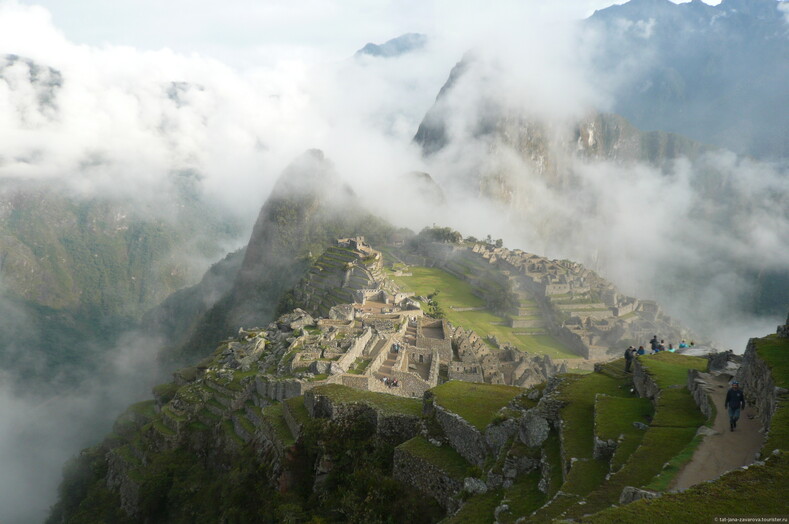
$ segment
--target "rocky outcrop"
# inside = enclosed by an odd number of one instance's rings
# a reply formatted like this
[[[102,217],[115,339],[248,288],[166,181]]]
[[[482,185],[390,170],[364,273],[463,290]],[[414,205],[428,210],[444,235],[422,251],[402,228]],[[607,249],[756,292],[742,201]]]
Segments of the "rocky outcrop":
[[[779,337],[785,338],[789,338],[789,316],[788,314],[786,324],[779,326],[778,325],[777,333]]]
[[[593,457],[598,460],[609,460],[614,454],[618,445],[618,441],[611,439],[602,439],[595,435],[594,438]]]
[[[646,499],[652,499],[660,497],[662,493],[637,488],[630,486],[626,486],[620,495],[619,504],[628,504],[637,500]]]
[[[732,350],[721,352],[716,352],[706,355],[709,361],[708,366],[708,372],[716,374],[725,373],[734,374],[742,363],[744,358],[740,355],[735,355]]]
[[[550,430],[550,426],[547,420],[539,414],[538,410],[535,408],[526,412],[520,420],[519,427],[519,438],[522,443],[530,447],[536,447],[541,446],[548,437]]]

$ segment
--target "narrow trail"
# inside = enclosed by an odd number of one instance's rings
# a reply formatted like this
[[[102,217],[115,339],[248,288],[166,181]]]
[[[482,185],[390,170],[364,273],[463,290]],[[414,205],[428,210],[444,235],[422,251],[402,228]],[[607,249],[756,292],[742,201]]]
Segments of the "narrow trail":
[[[757,417],[749,418],[756,414],[753,408],[743,409],[735,430],[730,432],[728,413],[724,406],[729,377],[723,374],[717,377],[711,376],[710,384],[714,389],[710,396],[718,412],[712,429],[716,433],[706,436],[694,453],[691,461],[683,469],[676,478],[670,489],[681,490],[702,482],[714,479],[726,472],[755,462],[755,455],[761,448],[763,441],[763,434],[759,432],[761,425]]]

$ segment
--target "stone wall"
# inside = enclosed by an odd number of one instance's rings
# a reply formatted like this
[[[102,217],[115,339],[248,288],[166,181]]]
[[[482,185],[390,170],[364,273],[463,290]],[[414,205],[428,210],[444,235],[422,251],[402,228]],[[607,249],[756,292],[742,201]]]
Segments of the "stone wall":
[[[410,415],[391,413],[384,413],[372,406],[363,402],[336,402],[326,396],[311,391],[305,394],[304,403],[311,417],[316,418],[326,418],[337,424],[367,424],[375,433],[379,437],[391,443],[398,444],[417,435],[422,427],[419,417]]]
[[[280,379],[257,376],[255,379],[255,388],[258,395],[272,400],[281,401],[285,399],[302,395],[306,391],[319,384],[311,383],[296,379]]]
[[[361,355],[367,344],[372,337],[372,331],[369,327],[364,330],[363,334],[355,339],[352,345],[344,355],[337,361],[333,364],[332,368],[337,367],[343,371],[341,372],[347,372],[348,370]]]
[[[761,422],[765,431],[769,431],[772,418],[778,406],[781,396],[786,394],[786,390],[776,387],[768,365],[758,355],[756,349],[756,339],[750,339],[743,357],[743,363],[737,373],[736,377],[739,382],[748,403],[755,405]]]
[[[712,404],[710,396],[714,389],[710,382],[711,377],[709,374],[700,372],[691,368],[688,372],[688,388],[693,398],[700,410],[705,416],[709,420],[715,412],[715,408]]]
[[[451,445],[459,454],[472,464],[481,467],[483,466],[487,455],[487,447],[482,433],[469,423],[458,415],[447,410],[439,405],[434,403],[434,414],[436,422],[441,426]]]
[[[390,388],[387,392],[401,396],[420,398],[424,395],[424,393],[432,387],[430,383],[421,379],[414,374],[409,372],[399,371],[393,371],[392,376],[398,380],[398,386],[394,388]]]
[[[438,351],[441,362],[446,363],[452,360],[452,348],[450,335],[451,331],[446,320],[438,320],[432,321],[423,319],[418,322],[417,329],[416,344],[418,348],[434,349]],[[423,333],[423,327],[440,327],[443,338],[439,339],[425,336]]]
[[[584,343],[580,334],[574,332],[565,326],[560,327],[555,334],[556,338],[557,338],[575,353],[583,358],[590,359],[589,347]]]
[[[432,386],[430,387],[435,387],[438,383],[440,368],[440,360],[437,352],[434,352],[431,358],[431,364],[428,377],[428,383]]]
[[[449,364],[448,375],[448,379],[470,382],[484,382],[481,363],[473,362],[452,362]]]
[[[655,404],[660,391],[660,389],[657,384],[648,373],[644,370],[639,358],[634,359],[633,372],[633,384],[640,398],[649,398]]]
[[[374,380],[371,376],[363,375],[343,374],[341,384],[350,387],[357,389],[364,390],[370,390],[369,381]]]
[[[395,450],[393,460],[393,477],[397,480],[415,488],[419,491],[432,497],[450,512],[455,509],[457,503],[454,499],[455,495],[459,493],[463,487],[463,481],[448,475],[433,464],[398,447]]]

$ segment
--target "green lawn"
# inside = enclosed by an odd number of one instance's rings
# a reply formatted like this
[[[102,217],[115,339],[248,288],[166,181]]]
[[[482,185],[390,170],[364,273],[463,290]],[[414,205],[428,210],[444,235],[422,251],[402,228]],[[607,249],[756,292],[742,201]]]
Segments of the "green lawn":
[[[690,369],[696,369],[700,371],[706,371],[707,359],[700,357],[687,356],[666,351],[651,355],[644,355],[637,357],[643,366],[647,368],[647,372],[654,378],[660,388],[663,389],[673,385],[687,385],[687,371]]]
[[[687,453],[698,427],[704,423],[704,418],[685,387],[688,368],[705,369],[706,359],[667,353],[662,353],[645,358],[640,361],[661,388],[654,417],[649,428],[642,435],[634,428],[628,428],[625,423],[632,421],[632,417],[646,417],[652,408],[646,404],[641,405],[635,402],[629,406],[620,400],[612,400],[609,407],[607,399],[598,396],[598,433],[607,437],[622,430],[631,439],[623,453],[631,452],[628,457],[618,456],[616,466],[623,465],[620,469],[587,496],[585,505],[571,508],[566,515],[570,517],[579,517],[585,514],[601,510],[616,503],[624,486],[640,487],[648,484],[659,474],[665,471],[663,466],[672,461],[682,460]],[[662,482],[670,482],[672,476],[667,471]],[[631,399],[636,402],[643,399]]]
[[[435,395],[434,401],[439,405],[460,416],[481,431],[491,423],[499,409],[505,406],[517,395],[524,392],[524,389],[513,386],[472,383],[452,380],[429,390]]]
[[[582,519],[583,522],[605,523],[618,522],[712,522],[715,516],[787,516],[786,495],[789,490],[789,455],[785,454],[769,459],[765,466],[752,466],[746,470],[734,470],[715,481],[696,485],[681,493],[670,493],[656,499],[639,501],[619,507],[607,509],[595,515]]]
[[[563,421],[562,432],[566,457],[585,458],[591,458],[593,453],[594,423],[594,407],[596,393],[602,393],[617,397],[631,397],[626,380],[619,380],[600,373],[593,373],[588,375],[567,375],[566,383],[562,385],[560,398],[568,403],[561,411],[561,417]]]
[[[595,415],[596,433],[600,438],[605,440],[612,439],[616,440],[620,435],[629,435],[635,433],[643,433],[643,430],[638,430],[633,426],[633,422],[640,422],[647,424],[654,411],[651,401],[645,398],[631,398],[613,397],[605,395],[598,395],[595,402]]]
[[[446,319],[454,325],[472,330],[484,339],[489,335],[494,335],[502,343],[508,343],[530,353],[549,355],[553,358],[580,358],[555,338],[549,335],[514,335],[525,330],[508,327],[506,318],[496,315],[487,310],[461,312],[452,310],[451,307],[465,308],[472,307],[484,307],[485,303],[481,298],[473,294],[473,289],[470,284],[441,269],[414,266],[410,268],[412,276],[408,277],[390,276],[401,288],[421,296],[426,296],[438,290],[440,291],[436,298],[446,315]],[[522,300],[520,304],[529,305],[534,303],[528,300]]]

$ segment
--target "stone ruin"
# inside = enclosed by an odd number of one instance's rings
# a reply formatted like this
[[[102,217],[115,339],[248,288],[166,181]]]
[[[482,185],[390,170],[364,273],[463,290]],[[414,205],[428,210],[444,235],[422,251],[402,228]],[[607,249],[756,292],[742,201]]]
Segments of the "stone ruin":
[[[581,264],[565,260],[552,260],[518,250],[492,247],[485,244],[476,244],[471,248],[462,248],[494,266],[507,275],[513,289],[519,296],[531,298],[538,303],[550,333],[581,356],[588,359],[609,359],[608,350],[623,341],[636,345],[646,345],[653,333],[660,333],[662,338],[675,341],[694,338],[691,334],[679,326],[668,316],[664,314],[656,302],[649,300],[642,300],[619,293],[613,285]],[[517,327],[534,327],[522,321]]]

